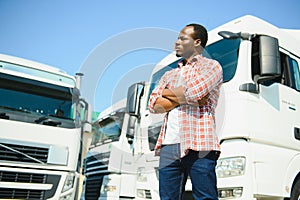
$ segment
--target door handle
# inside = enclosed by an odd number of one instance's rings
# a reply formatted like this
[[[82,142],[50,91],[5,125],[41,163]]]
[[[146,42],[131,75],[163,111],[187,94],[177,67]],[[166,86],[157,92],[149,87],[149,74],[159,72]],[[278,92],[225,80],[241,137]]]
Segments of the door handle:
[[[300,128],[294,127],[294,135],[297,140],[300,140]]]

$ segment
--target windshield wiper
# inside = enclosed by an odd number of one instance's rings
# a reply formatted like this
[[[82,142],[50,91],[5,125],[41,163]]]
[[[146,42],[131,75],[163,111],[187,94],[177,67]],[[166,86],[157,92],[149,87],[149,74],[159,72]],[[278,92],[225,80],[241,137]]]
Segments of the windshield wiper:
[[[0,113],[0,119],[9,119],[9,116],[7,115],[5,114],[7,113]]]
[[[41,161],[40,160],[28,155],[27,154],[12,148],[5,145],[1,143],[0,142],[0,147],[6,148],[7,149],[11,151],[24,156],[32,160],[41,164],[45,164],[43,165],[47,164]]]
[[[55,121],[51,120],[48,116],[52,116],[50,115],[46,116],[43,116],[39,118],[34,121],[35,123],[40,124],[42,121],[43,123],[43,125],[56,126],[63,124],[59,121]],[[46,121],[47,120],[49,121]]]
[[[68,117],[55,115],[53,114],[49,114],[49,116],[57,118],[69,120],[74,120],[72,118]]]
[[[40,117],[34,121],[35,123],[39,124],[44,121],[49,119],[49,117],[45,116],[41,116],[43,117]]]

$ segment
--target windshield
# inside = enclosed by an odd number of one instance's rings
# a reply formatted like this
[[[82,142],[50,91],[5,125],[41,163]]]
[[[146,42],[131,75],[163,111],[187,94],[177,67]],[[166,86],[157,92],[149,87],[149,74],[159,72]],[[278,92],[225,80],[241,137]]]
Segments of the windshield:
[[[119,139],[121,132],[124,116],[124,109],[118,111],[95,123],[93,129],[94,127],[94,133],[91,145],[96,145],[110,142],[119,140]]]
[[[206,47],[203,53],[203,56],[213,59],[217,60],[221,65],[223,70],[223,82],[225,82],[229,81],[233,78],[236,71],[237,64],[238,58],[238,52],[241,39],[231,40],[223,39],[221,40],[216,42]],[[159,71],[153,75],[152,79],[150,82],[150,93],[148,94],[151,94],[153,89],[156,87],[160,79],[165,72],[177,67],[177,65],[178,61],[175,62],[163,68]]]
[[[179,62],[179,60],[163,68],[154,74],[153,73],[152,80],[150,82],[150,91],[149,95],[151,94],[153,90],[157,85],[160,80],[160,79],[164,74],[166,72],[177,67],[177,63]]]
[[[73,109],[71,89],[69,88],[46,83],[14,76],[6,74],[0,73],[0,118],[5,119],[33,123],[56,126],[71,128],[75,126],[73,118]]]
[[[236,70],[238,59],[239,46],[241,41],[241,39],[237,39],[233,40],[223,39],[206,47],[204,53],[203,51],[203,56],[216,60],[221,64],[223,71],[223,82],[227,82],[231,80],[234,77]]]

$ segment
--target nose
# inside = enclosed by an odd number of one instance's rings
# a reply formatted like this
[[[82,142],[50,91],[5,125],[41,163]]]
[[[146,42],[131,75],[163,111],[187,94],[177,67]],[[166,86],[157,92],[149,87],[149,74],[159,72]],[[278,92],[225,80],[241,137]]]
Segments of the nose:
[[[179,40],[180,39],[177,39],[174,44],[174,47],[176,47],[180,45]]]
[[[175,42],[174,45],[174,50],[176,50],[178,46],[177,42]]]

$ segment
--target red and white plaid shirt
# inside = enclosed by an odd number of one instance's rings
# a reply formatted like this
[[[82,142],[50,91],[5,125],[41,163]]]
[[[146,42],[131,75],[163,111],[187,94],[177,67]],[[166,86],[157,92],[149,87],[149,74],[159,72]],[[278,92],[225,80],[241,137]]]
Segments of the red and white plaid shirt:
[[[177,82],[182,74],[184,94],[188,104],[178,106],[178,116],[180,137],[181,157],[185,156],[188,152],[189,149],[197,151],[201,151],[220,150],[220,146],[218,137],[216,133],[215,120],[215,109],[217,105],[220,89],[223,79],[221,66],[217,61],[203,57],[202,55],[197,55],[189,62],[184,65],[179,61],[178,67],[167,72],[163,75],[157,87],[153,91],[150,97],[148,108],[149,108],[150,112],[155,113],[154,109],[154,105],[157,99],[162,96],[163,89],[167,88],[171,89],[177,87]],[[157,143],[155,148],[156,152],[159,152],[166,132],[166,125],[168,118],[168,112],[165,117]],[[203,106],[193,106],[197,101],[201,99],[206,96],[209,97]]]

